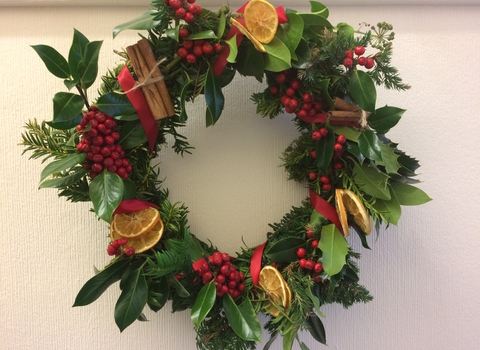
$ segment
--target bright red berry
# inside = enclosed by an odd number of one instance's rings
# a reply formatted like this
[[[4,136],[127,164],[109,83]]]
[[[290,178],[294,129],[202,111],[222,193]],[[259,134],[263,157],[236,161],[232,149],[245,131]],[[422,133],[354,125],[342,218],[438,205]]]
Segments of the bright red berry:
[[[183,47],[185,47],[187,49],[191,49],[193,46],[194,45],[192,40],[184,40],[183,43]]]
[[[311,243],[311,245],[313,248],[317,248],[319,243],[319,241],[317,240],[313,240]]]
[[[220,271],[222,275],[226,276],[226,277],[230,275],[231,269],[230,265],[229,264],[225,264],[221,266]]]
[[[175,16],[178,18],[183,19],[185,16],[187,12],[186,11],[184,8],[178,8],[175,12]]]
[[[212,255],[212,264],[215,265],[221,265],[223,261],[222,258],[222,254],[219,252],[214,252]]]
[[[295,78],[291,81],[290,85],[293,89],[298,90],[301,86],[301,84],[299,80]]]
[[[343,148],[342,144],[338,143],[335,143],[334,147],[334,151],[336,152],[340,152],[344,149]]]
[[[314,264],[312,260],[306,260],[305,265],[305,269],[310,270],[312,270],[314,268]]]
[[[365,68],[370,69],[374,67],[375,63],[374,59],[372,58],[367,58],[365,65]]]
[[[179,57],[183,58],[187,58],[185,57],[187,56],[189,52],[188,51],[185,47],[180,47],[177,52]]]
[[[338,162],[334,162],[333,164],[333,168],[336,170],[342,169],[343,168],[343,164],[339,161]]]
[[[130,246],[130,247],[125,248],[124,253],[126,254],[124,255],[131,256],[135,254],[135,250],[134,248]]]
[[[357,63],[362,66],[365,66],[367,60],[366,58],[362,56],[363,57],[359,57],[357,60]]]
[[[306,254],[306,250],[305,249],[301,247],[302,248],[298,248],[296,254],[299,258],[303,258]]]
[[[321,139],[322,137],[322,135],[320,131],[318,130],[317,130],[313,132],[312,135],[312,139],[317,141]]]
[[[358,56],[360,56],[364,54],[365,52],[365,47],[363,46],[356,46],[354,50],[354,53]]]
[[[303,258],[299,260],[299,265],[301,268],[305,268],[306,266],[307,260]]]
[[[353,54],[352,50],[346,50],[345,53],[345,58],[349,58],[351,59],[353,58]]]
[[[193,54],[198,57],[202,56],[203,54],[202,46],[195,45],[193,48]]]
[[[328,129],[326,128],[320,128],[319,131],[321,133],[322,137],[326,137],[328,134]]]
[[[282,83],[286,81],[286,74],[282,72],[283,73],[279,73],[276,78],[276,80],[278,83]]]
[[[92,166],[92,171],[98,173],[100,173],[103,169],[103,165],[99,163],[94,163]]]
[[[202,50],[205,55],[209,55],[212,54],[213,50],[213,46],[208,42],[207,42],[202,45]]]
[[[352,67],[353,63],[353,59],[348,57],[346,57],[343,62],[343,65],[348,68]]]
[[[179,29],[179,36],[182,40],[183,39],[189,36],[189,33],[188,29],[184,28],[180,28],[182,29]]]
[[[324,176],[326,175],[320,177],[320,182],[323,184],[329,183],[330,181],[328,177],[329,176]]]
[[[311,230],[307,230],[306,233],[307,238],[312,238],[314,234]]]
[[[343,134],[341,134],[337,136],[337,143],[342,144],[342,145],[345,144],[346,140],[346,136]]]
[[[191,12],[187,12],[184,18],[184,21],[188,23],[190,23],[194,21],[195,20],[194,16]]]
[[[295,89],[294,89],[291,87],[287,88],[287,89],[285,93],[287,96],[292,97],[295,93]]]
[[[214,47],[215,54],[216,53],[220,53],[223,49],[223,45],[219,43],[215,43],[213,47]]]
[[[319,262],[317,262],[314,266],[314,271],[315,273],[319,273],[323,271],[323,265]]]
[[[181,6],[181,1],[179,0],[169,0],[169,5],[174,9],[179,9]]]
[[[191,64],[195,64],[196,62],[196,56],[193,54],[188,54],[185,59],[186,59],[187,63]]]
[[[330,191],[332,189],[332,185],[329,183],[324,183],[326,184],[322,184],[322,189],[325,191]]]
[[[192,5],[190,5],[189,8],[190,12],[194,15],[200,15],[202,12],[202,7],[196,4]]]
[[[311,180],[312,181],[317,179],[317,173],[315,172],[309,172],[308,174],[309,180]]]

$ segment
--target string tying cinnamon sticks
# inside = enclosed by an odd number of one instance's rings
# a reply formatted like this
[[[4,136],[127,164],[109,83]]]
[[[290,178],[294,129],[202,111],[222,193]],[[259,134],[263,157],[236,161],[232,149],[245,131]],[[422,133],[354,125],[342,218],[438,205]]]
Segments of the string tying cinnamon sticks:
[[[145,96],[148,105],[156,121],[157,120],[174,115],[175,111],[167,88],[164,79],[149,43],[147,39],[141,39],[135,44],[127,47],[126,50],[139,83],[135,88],[141,88]]]
[[[363,110],[357,105],[351,103],[340,98],[336,97],[334,100],[334,110],[328,111],[328,118],[332,121],[346,121],[355,122],[359,123],[362,128],[365,128],[367,125],[367,119],[370,113]]]

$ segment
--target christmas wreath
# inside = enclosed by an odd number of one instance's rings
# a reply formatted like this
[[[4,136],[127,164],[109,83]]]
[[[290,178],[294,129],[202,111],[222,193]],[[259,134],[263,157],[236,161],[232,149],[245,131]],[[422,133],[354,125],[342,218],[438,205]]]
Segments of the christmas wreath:
[[[283,336],[283,349],[291,349],[295,341],[307,349],[297,334],[305,329],[320,343],[326,344],[321,308],[327,303],[338,303],[346,307],[373,299],[366,288],[359,284],[357,259],[361,256],[348,245],[348,236],[353,232],[358,235],[364,248],[369,248],[367,236],[382,224],[398,224],[402,205],[420,205],[431,199],[414,185],[418,161],[402,151],[384,135],[396,125],[405,111],[397,106],[376,106],[376,86],[399,90],[409,89],[391,63],[393,34],[391,25],[383,22],[373,26],[365,24],[356,29],[346,23],[330,24],[328,8],[312,0],[310,13],[274,6],[264,0],[252,0],[234,12],[225,6],[216,11],[206,10],[192,0],[154,0],[146,14],[114,28],[114,37],[126,29],[147,31],[148,35],[119,53],[123,62],[103,75],[98,95],[92,103],[87,91],[96,80],[101,41],[90,41],[76,29],[67,59],[47,44],[32,46],[52,74],[63,80],[68,91],[58,92],[53,99],[53,120],[39,123],[34,119],[26,124],[22,144],[34,159],[52,160],[41,172],[39,188],[58,188],[58,195],[72,202],[91,201],[95,215],[107,223],[108,237],[104,243],[112,260],[83,286],[75,299],[74,306],[89,305],[114,283],[119,282],[121,293],[115,307],[115,321],[121,332],[136,320],[144,320],[143,309],[147,306],[156,313],[170,301],[173,312],[190,309],[198,349],[252,349],[261,341],[262,325],[258,318],[259,312],[268,316],[264,327],[272,337],[263,344],[267,350],[278,335]],[[159,166],[152,163],[169,136],[173,141],[173,149],[180,155],[193,152],[188,140],[177,131],[187,123],[186,103],[203,96],[206,103],[206,125],[214,125],[221,116],[225,101],[222,88],[230,83],[236,73],[254,78],[266,85],[265,89],[252,95],[258,114],[272,119],[280,114],[290,115],[300,134],[284,151],[281,158],[289,179],[305,184],[306,200],[299,206],[295,206],[277,223],[271,224],[264,243],[256,247],[243,247],[235,256],[220,251],[212,244],[200,240],[189,230],[186,205],[170,201],[168,191],[159,179]]]

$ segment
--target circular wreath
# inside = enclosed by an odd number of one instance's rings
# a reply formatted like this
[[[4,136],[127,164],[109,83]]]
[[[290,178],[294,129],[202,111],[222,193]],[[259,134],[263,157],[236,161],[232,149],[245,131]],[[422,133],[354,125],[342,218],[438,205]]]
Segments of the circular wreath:
[[[419,205],[431,199],[413,184],[419,163],[400,149],[384,135],[396,125],[405,111],[393,106],[376,107],[376,85],[399,90],[408,89],[391,63],[393,34],[391,25],[382,22],[374,26],[364,24],[358,30],[343,22],[333,26],[328,20],[328,8],[311,0],[311,12],[301,12],[274,6],[263,0],[252,0],[233,13],[226,5],[215,12],[203,8],[191,0],[154,0],[146,14],[114,28],[114,36],[126,29],[149,31],[147,36],[118,53],[125,62],[104,74],[98,96],[91,104],[87,92],[96,79],[101,41],[90,41],[76,29],[67,59],[47,44],[32,46],[51,73],[62,79],[70,92],[58,92],[53,99],[54,120],[47,122],[28,121],[23,137],[24,150],[32,152],[31,158],[53,159],[41,173],[40,188],[57,188],[60,196],[73,202],[92,201],[94,213],[109,225],[108,255],[114,258],[82,287],[73,306],[92,304],[113,283],[120,281],[121,294],[115,306],[115,321],[121,331],[138,319],[142,320],[145,306],[156,312],[170,300],[174,312],[189,309],[197,334],[197,348],[202,349],[253,349],[261,339],[262,329],[258,313],[269,315],[264,327],[271,336],[264,348],[268,348],[278,335],[283,336],[283,349],[290,349],[296,339],[306,349],[296,333],[306,329],[319,342],[326,344],[325,331],[320,318],[322,304],[339,303],[345,307],[373,299],[365,287],[359,284],[357,261],[359,255],[350,248],[346,239],[351,230],[360,236],[363,247],[368,248],[367,235],[381,224],[397,224],[401,214],[401,205]],[[219,251],[213,244],[204,242],[191,233],[187,221],[187,206],[172,202],[158,175],[159,167],[151,164],[170,134],[173,138],[173,148],[177,154],[191,153],[192,148],[178,130],[187,123],[186,103],[203,95],[206,102],[206,122],[208,127],[217,123],[224,107],[222,88],[230,83],[237,72],[243,76],[252,76],[266,85],[265,90],[252,95],[258,114],[272,118],[280,114],[290,115],[300,134],[281,154],[287,177],[305,185],[307,198],[300,206],[291,208],[278,223],[271,224],[264,243],[256,247],[245,247],[235,256]]]

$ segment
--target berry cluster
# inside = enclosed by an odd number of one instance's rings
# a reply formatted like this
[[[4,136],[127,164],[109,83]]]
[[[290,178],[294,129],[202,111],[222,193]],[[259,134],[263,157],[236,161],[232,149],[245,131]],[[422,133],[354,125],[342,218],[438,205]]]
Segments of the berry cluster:
[[[202,12],[202,7],[196,4],[194,4],[196,0],[165,0],[165,4],[171,7],[174,11],[177,18],[183,20],[188,23],[195,21],[195,15],[200,15]]]
[[[204,262],[197,271],[198,275],[202,278],[202,283],[206,284],[213,280],[216,287],[216,294],[219,298],[228,293],[233,298],[237,298],[245,289],[244,278],[244,274],[236,270],[236,268],[230,263],[232,259],[227,253],[214,252],[212,255],[208,256],[208,263]]]
[[[184,58],[188,64],[195,64],[197,61],[197,59],[203,56],[208,56],[213,54],[217,54],[223,50],[223,45],[219,43],[215,43],[213,44],[205,40],[200,39],[198,40],[183,40],[177,52],[179,57]],[[188,37],[189,33],[186,28],[182,28],[179,32],[180,38],[184,38]]]
[[[113,256],[113,255],[118,256],[120,255],[120,248],[124,246],[129,242],[126,238],[122,238],[120,239],[114,240],[113,242],[108,245],[107,251],[108,255]],[[135,249],[132,247],[125,247],[123,251],[125,255],[130,256],[131,256],[135,253]]]
[[[312,273],[310,274],[316,283],[323,281],[319,275],[323,270],[323,266],[319,259],[318,261],[319,257],[316,252],[317,247],[319,242],[318,239],[314,239],[314,234],[312,230],[307,229],[306,235],[310,244],[311,249],[309,253],[304,247],[298,248],[296,254],[299,259],[298,263],[300,268]]]
[[[116,121],[111,117],[98,110],[95,106],[92,106],[89,111],[85,113],[83,118],[76,129],[82,136],[81,140],[76,146],[78,151],[86,153],[88,162],[84,164],[84,168],[90,171],[90,176],[92,179],[105,169],[109,171],[117,174],[124,179],[128,178],[129,174],[133,169],[128,159],[124,158],[125,153],[121,146],[115,143],[120,137],[120,133],[113,131],[116,126]]]
[[[308,116],[312,116],[318,113],[323,109],[323,105],[320,100],[316,100],[314,95],[309,92],[303,90],[302,84],[298,78],[293,75],[291,69],[277,74],[275,78],[277,84],[270,87],[270,93],[273,95],[277,95],[281,94],[280,101],[285,108],[286,113],[295,113],[300,118]]]
[[[347,68],[349,68],[357,64],[366,68],[369,69],[373,68],[375,64],[375,60],[373,58],[369,57],[364,57],[363,55],[365,52],[365,47],[363,46],[356,46],[353,51],[351,50],[346,50],[345,53],[345,57],[343,63],[343,65]],[[357,57],[355,60],[354,55],[354,53]]]

